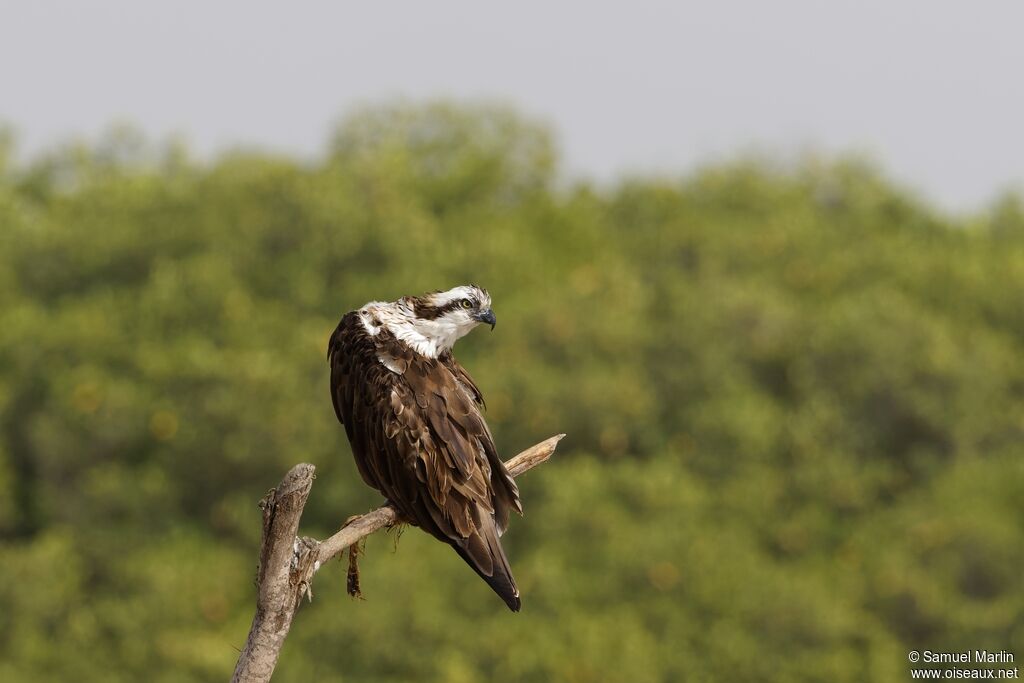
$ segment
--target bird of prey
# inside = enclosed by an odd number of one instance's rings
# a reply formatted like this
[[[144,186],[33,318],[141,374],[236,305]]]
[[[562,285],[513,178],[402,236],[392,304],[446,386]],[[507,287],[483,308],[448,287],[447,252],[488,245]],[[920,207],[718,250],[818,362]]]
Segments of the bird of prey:
[[[517,486],[498,455],[493,439],[481,412],[485,404],[479,388],[451,353],[454,343],[481,323],[496,326],[489,293],[473,284],[390,302],[371,302],[344,315],[330,339],[327,352],[331,370],[331,391],[335,412],[345,428],[359,472],[366,483],[380,491],[402,518],[451,546],[504,601],[513,612],[520,610],[520,595],[499,539],[507,526],[511,509],[522,513]]]

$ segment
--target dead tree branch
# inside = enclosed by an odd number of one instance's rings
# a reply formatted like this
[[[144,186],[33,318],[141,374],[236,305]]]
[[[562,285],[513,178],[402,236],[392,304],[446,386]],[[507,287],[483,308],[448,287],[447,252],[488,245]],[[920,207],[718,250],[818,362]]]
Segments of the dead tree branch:
[[[263,518],[263,530],[257,577],[258,598],[256,611],[245,647],[239,656],[232,682],[264,683],[270,680],[297,608],[304,596],[312,598],[312,579],[321,566],[375,531],[395,525],[399,520],[396,511],[388,505],[350,519],[338,532],[321,542],[307,537],[297,538],[299,522],[313,482],[315,469],[312,464],[298,464],[290,470],[276,489],[270,491],[260,502]],[[532,446],[505,463],[514,477],[548,460],[565,434],[560,434]]]

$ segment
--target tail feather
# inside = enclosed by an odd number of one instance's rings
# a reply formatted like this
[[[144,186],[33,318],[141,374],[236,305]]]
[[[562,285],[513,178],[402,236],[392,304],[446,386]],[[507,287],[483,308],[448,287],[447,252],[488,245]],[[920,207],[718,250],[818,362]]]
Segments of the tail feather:
[[[462,541],[451,543],[458,553],[507,605],[514,612],[519,612],[521,605],[519,592],[512,574],[507,557],[501,545],[493,518],[484,514],[481,526],[475,534]]]

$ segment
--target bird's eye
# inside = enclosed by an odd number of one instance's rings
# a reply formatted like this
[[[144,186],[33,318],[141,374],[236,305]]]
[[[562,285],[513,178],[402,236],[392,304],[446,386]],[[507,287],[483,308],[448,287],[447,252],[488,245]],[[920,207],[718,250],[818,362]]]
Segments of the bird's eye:
[[[463,309],[468,309],[472,308],[472,304],[470,300],[466,299],[462,299],[460,304]]]

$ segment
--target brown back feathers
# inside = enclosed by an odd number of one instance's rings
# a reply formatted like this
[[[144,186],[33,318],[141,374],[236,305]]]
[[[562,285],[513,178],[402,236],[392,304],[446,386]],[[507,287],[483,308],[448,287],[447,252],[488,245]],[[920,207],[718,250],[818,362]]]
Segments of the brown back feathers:
[[[382,325],[372,336],[355,312],[344,315],[328,345],[332,397],[337,417],[344,424],[361,477],[385,496],[406,520],[449,544],[483,577],[514,611],[519,609],[519,596],[498,538],[507,526],[510,509],[522,513],[517,487],[500,459],[481,411],[484,401],[475,383],[448,351],[433,359],[417,353]]]

